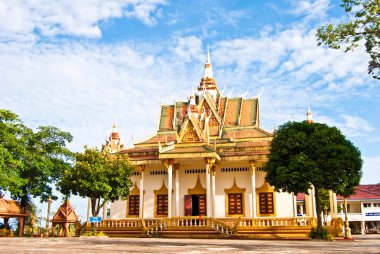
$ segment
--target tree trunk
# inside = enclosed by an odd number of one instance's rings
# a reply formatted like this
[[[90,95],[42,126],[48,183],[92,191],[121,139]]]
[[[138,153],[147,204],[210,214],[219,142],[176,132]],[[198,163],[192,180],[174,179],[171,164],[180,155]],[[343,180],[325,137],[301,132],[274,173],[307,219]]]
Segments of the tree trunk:
[[[92,215],[93,217],[97,217],[99,213],[101,208],[104,204],[105,201],[103,200],[102,204],[100,198],[92,198],[91,196],[90,200],[91,198],[91,207]]]
[[[318,236],[322,237],[322,215],[321,217],[322,209],[320,203],[319,195],[318,190],[319,189],[314,186],[315,203],[316,207],[317,221],[317,228]]]

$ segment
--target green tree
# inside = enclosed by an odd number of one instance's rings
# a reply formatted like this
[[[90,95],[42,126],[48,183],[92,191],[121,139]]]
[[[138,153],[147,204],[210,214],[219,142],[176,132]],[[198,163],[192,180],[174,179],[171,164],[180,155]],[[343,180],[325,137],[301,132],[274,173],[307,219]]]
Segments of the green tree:
[[[337,128],[318,123],[310,124],[306,122],[288,122],[280,127],[274,136],[268,161],[264,167],[266,174],[266,181],[278,190],[296,193],[302,192],[307,193],[314,185],[317,216],[317,232],[322,235],[322,224],[321,215],[322,209],[319,189],[324,189],[331,190],[339,194],[344,190],[348,190],[342,186],[355,186],[359,184],[362,173],[361,171],[362,163],[360,152],[352,143],[345,138]]]
[[[89,148],[85,147],[84,153],[77,153],[75,167],[66,169],[60,183],[61,191],[63,194],[68,195],[72,194],[90,198],[91,202],[91,209],[93,216],[98,216],[100,210],[106,201],[117,201],[119,198],[124,199],[129,195],[129,191],[132,184],[130,177],[132,172],[132,168],[126,155],[116,154],[110,154],[105,152],[101,152],[96,148]]]
[[[358,46],[360,41],[364,41],[366,50],[370,57],[370,60],[368,64],[368,73],[374,76],[372,77],[380,80],[380,0],[342,0],[341,6],[345,9],[349,20],[345,23],[341,23],[335,26],[332,24],[327,24],[317,29],[317,35],[318,45],[324,44],[330,48],[337,49],[344,48],[346,52],[352,50]]]
[[[60,178],[64,170],[71,167],[73,155],[66,147],[67,142],[72,142],[72,135],[57,128],[52,126],[42,126],[38,127],[36,132],[24,125],[17,115],[7,110],[0,109],[0,188],[11,193],[12,198],[18,200],[23,208],[27,208],[32,197],[40,197],[41,201],[46,201],[50,195],[54,199],[58,198],[52,194],[52,187]]]

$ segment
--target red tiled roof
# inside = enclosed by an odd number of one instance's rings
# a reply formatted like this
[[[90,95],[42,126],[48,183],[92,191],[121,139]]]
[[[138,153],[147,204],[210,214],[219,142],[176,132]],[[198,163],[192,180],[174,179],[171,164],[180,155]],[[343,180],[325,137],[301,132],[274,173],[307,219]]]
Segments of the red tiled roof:
[[[223,118],[225,110],[226,100],[227,102],[227,97],[222,97],[220,100],[219,111],[219,115]]]
[[[120,153],[124,154],[128,154],[129,159],[130,161],[149,160],[153,160],[158,159],[159,152],[159,148],[157,147],[150,147],[146,148],[132,148],[121,151]]]
[[[238,121],[240,113],[242,98],[232,98],[234,99],[229,99],[227,102],[227,108],[225,114],[226,114],[225,119],[225,125],[228,126],[234,126],[238,125]]]
[[[271,142],[269,141],[249,141],[247,142],[237,142],[236,146],[239,147],[251,147],[256,146],[254,147],[261,146],[270,146]]]
[[[157,134],[154,136],[146,140],[136,144],[142,144],[153,144],[161,142],[162,143],[174,141],[177,139],[176,133],[175,132],[172,132],[168,133],[161,133]]]
[[[256,121],[256,119],[257,99],[251,99],[247,100],[243,100],[243,102],[240,119],[240,126],[251,126],[255,125]]]
[[[160,119],[159,130],[172,130],[173,128],[174,109],[174,105],[164,105],[162,106],[161,107],[161,114]]]
[[[245,138],[246,138],[267,137],[271,135],[271,134],[265,131],[258,128],[254,128],[238,129],[233,128],[226,130],[223,134],[223,138],[231,139],[236,138],[236,139]]]
[[[360,185],[356,187],[356,189],[355,194],[352,195],[348,197],[348,200],[364,200],[379,199],[380,201],[380,184],[375,184],[377,185]],[[338,194],[337,199],[342,200],[343,200],[343,197],[339,195]]]
[[[305,193],[298,193],[296,199],[298,201],[304,201],[305,199]]]

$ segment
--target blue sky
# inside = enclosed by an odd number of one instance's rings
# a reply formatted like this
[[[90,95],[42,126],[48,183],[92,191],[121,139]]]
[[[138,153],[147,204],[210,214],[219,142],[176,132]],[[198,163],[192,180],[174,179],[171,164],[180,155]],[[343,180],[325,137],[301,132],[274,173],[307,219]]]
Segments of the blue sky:
[[[117,122],[122,139],[127,146],[132,146],[132,135],[135,142],[155,133],[158,122],[160,104],[168,104],[176,100],[185,100],[202,76],[207,44],[210,48],[214,74],[223,95],[253,97],[263,91],[261,99],[261,127],[269,131],[289,120],[305,120],[309,100],[315,121],[337,126],[361,150],[364,163],[362,184],[372,184],[380,182],[378,168],[380,164],[379,97],[379,81],[372,80],[366,73],[368,58],[361,45],[355,52],[345,53],[316,46],[315,29],[326,22],[338,22],[347,18],[337,0],[231,1],[139,0],[105,1],[101,0],[63,1],[36,0],[32,1],[12,1],[0,0],[0,108],[6,108],[18,114],[27,126],[54,125],[75,135],[70,147],[73,151],[82,151],[84,145],[100,146],[110,133],[113,122]]]

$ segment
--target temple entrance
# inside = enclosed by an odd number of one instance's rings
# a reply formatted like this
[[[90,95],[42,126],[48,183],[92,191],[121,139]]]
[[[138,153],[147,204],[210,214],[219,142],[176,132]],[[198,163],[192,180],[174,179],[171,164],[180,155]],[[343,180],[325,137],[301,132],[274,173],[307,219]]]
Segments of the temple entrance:
[[[195,195],[185,195],[185,203],[184,201],[185,207],[185,216],[206,216],[206,195],[204,194],[197,194]]]

